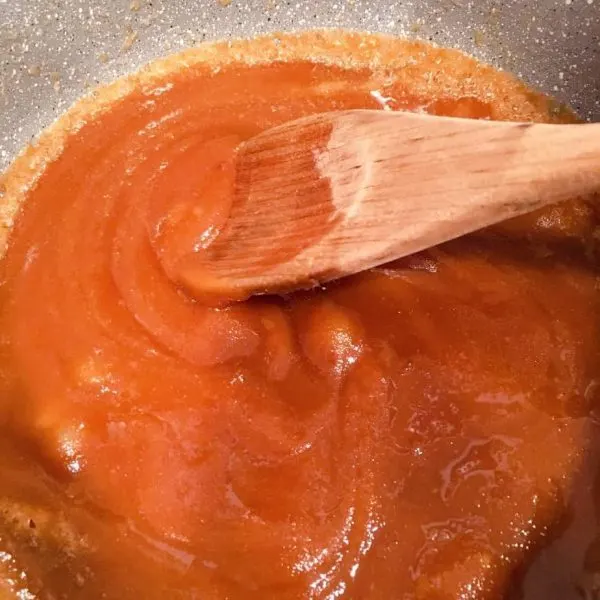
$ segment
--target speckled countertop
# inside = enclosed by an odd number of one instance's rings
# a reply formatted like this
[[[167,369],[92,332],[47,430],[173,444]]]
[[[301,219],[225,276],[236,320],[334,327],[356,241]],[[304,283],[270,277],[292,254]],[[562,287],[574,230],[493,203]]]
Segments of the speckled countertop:
[[[253,0],[0,0],[0,169],[6,166],[19,149],[90,88],[134,69],[154,58],[208,40],[232,37],[245,37],[277,30],[293,30],[320,27],[343,27],[391,33],[433,41],[441,45],[457,47],[486,61],[515,73],[531,84],[569,103],[585,118],[600,120],[600,0],[414,0],[410,1],[380,0],[297,1]]]

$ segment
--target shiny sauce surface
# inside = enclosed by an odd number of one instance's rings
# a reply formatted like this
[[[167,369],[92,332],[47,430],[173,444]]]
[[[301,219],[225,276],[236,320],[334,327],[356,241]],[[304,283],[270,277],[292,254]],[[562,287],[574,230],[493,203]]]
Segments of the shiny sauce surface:
[[[302,34],[215,46],[162,61],[125,83],[102,106],[102,91],[70,121],[65,117],[2,178],[7,201],[20,205],[0,271],[0,598],[129,598],[426,600],[518,598],[551,600],[583,598],[599,584],[595,575],[600,431],[595,415],[600,395],[598,268],[598,211],[593,199],[578,199],[313,291],[282,298],[260,298],[219,310],[203,305],[173,281],[179,255],[205,248],[227,215],[233,151],[240,142],[265,128],[311,113],[344,108],[403,109],[477,118],[559,121],[572,118],[509,77],[457,53],[382,37],[337,32]],[[36,171],[31,165],[49,156],[48,165]]]

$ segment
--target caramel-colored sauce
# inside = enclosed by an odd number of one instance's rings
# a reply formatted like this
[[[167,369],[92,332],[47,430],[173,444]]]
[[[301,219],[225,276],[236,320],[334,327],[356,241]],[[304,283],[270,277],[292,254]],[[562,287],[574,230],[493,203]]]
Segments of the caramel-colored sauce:
[[[176,284],[179,257],[205,246],[227,216],[233,152],[238,143],[264,129],[306,114],[343,108],[404,109],[464,117],[549,121],[571,119],[511,78],[455,52],[381,37],[335,32],[284,36],[193,51],[149,68],[97,112],[90,103],[76,127],[66,117],[2,178],[10,199],[21,205],[0,269],[0,569],[7,595],[27,591],[37,598],[134,599],[308,599],[415,600],[523,598],[569,600],[594,583],[594,553],[600,432],[595,416],[600,390],[597,207],[581,198],[316,290],[283,298],[260,298],[219,310],[205,306]],[[31,165],[46,153],[54,158],[33,178]]]

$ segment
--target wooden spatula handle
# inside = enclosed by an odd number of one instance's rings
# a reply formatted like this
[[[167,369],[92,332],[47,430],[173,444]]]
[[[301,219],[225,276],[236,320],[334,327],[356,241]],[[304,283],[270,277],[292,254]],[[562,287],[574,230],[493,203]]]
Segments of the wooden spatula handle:
[[[423,116],[389,112],[350,111],[337,114],[327,151],[318,159],[322,176],[331,178],[334,203],[346,217],[329,235],[328,243],[320,245],[319,252],[332,252],[323,262],[333,260],[333,255],[348,257],[350,253],[341,246],[361,248],[350,261],[339,267],[344,269],[365,268],[365,256],[371,256],[373,265],[405,255],[538,208],[600,189],[600,124],[574,125],[539,125],[446,118],[435,118],[435,135],[424,135]],[[393,224],[402,230],[402,235],[393,236]]]

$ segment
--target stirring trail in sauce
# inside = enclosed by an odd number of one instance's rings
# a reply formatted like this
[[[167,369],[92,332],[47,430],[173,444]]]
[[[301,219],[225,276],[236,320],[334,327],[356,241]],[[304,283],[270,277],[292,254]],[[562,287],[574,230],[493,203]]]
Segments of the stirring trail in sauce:
[[[318,290],[279,298],[258,298],[225,308],[209,308],[178,281],[182,257],[207,248],[228,215],[236,145],[266,128],[310,113],[353,108],[424,110],[433,114],[513,120],[570,121],[572,116],[509,77],[453,51],[367,34],[313,32],[203,47],[163,61],[70,111],[0,179],[7,191],[5,216],[20,203],[0,271],[0,595],[42,598],[365,599],[575,599],[585,586],[593,586],[597,490],[592,489],[600,459],[600,428],[596,414],[600,391],[597,205],[584,198],[540,212]]]

